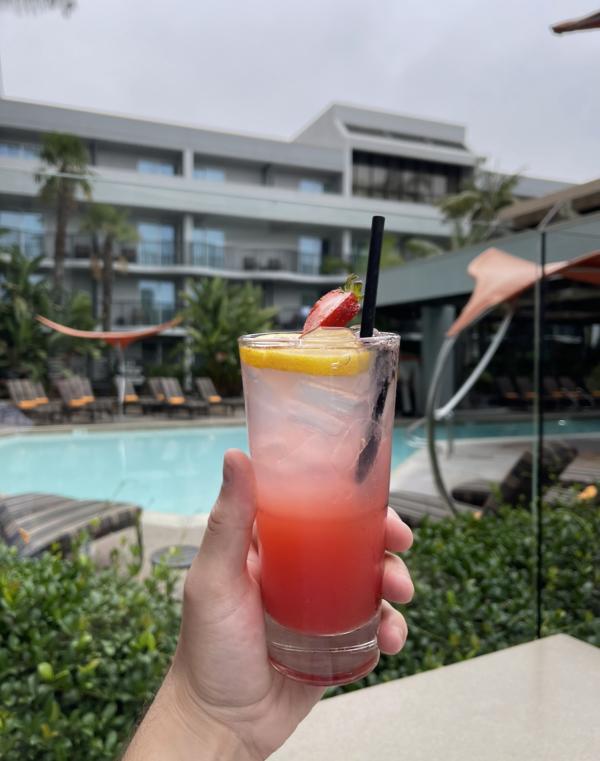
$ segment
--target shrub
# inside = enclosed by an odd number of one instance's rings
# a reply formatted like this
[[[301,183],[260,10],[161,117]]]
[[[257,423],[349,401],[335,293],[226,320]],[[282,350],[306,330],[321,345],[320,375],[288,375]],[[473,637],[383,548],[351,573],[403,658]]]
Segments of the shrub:
[[[328,691],[329,695],[391,680],[528,641],[535,637],[535,595],[533,570],[536,552],[531,514],[527,510],[505,509],[498,516],[479,519],[466,515],[436,523],[425,522],[416,530],[413,548],[404,556],[415,583],[415,597],[409,606],[400,606],[409,626],[409,637],[401,654],[382,657],[376,670],[360,682]],[[543,636],[564,631],[600,647],[600,507],[570,506],[545,507],[543,521],[544,553]]]
[[[161,566],[143,583],[133,578],[134,567],[121,571],[116,563],[104,570],[95,569],[86,555],[76,553],[72,560],[48,553],[38,560],[23,560],[0,545],[0,757],[5,761],[62,761],[66,759],[113,760],[163,678],[174,648],[179,624],[179,607],[173,596],[173,575]],[[524,510],[504,510],[496,517],[474,518],[469,514],[437,523],[424,523],[416,532],[414,545],[406,559],[415,581],[415,600],[403,610],[411,630],[404,650],[396,656],[383,656],[375,672],[359,682],[329,691],[330,695],[405,676],[530,640],[535,636],[533,563],[535,551],[531,514]],[[545,555],[544,634],[565,631],[600,646],[600,508],[585,506],[547,508],[544,518]]]
[[[77,552],[71,560],[49,553],[36,560],[20,560],[14,552],[0,545],[0,757],[6,761],[85,759],[89,761],[113,759],[162,680],[175,645],[179,622],[179,609],[173,595],[174,576],[164,567],[159,567],[143,582],[134,579],[134,565],[125,569],[118,567],[116,558],[110,568],[97,569],[86,554]]]

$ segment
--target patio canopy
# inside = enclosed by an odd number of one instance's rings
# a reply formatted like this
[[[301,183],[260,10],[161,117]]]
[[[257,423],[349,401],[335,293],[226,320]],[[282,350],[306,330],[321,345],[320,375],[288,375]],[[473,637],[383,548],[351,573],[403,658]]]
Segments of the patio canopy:
[[[468,272],[475,280],[475,287],[469,300],[456,320],[447,332],[448,337],[455,336],[497,305],[513,301],[523,292],[534,285],[541,275],[541,269],[539,265],[507,253],[497,248],[490,248],[479,255],[469,265]],[[566,262],[559,262],[546,265],[545,270],[546,277],[559,276],[578,281],[600,286],[600,251],[594,251]]]
[[[92,339],[101,340],[123,350],[130,344],[138,340],[156,335],[177,325],[181,322],[182,317],[177,317],[169,321],[153,327],[130,331],[91,331],[75,329],[55,322],[45,317],[38,315],[37,320],[42,324],[60,333],[75,338]]]
[[[600,10],[580,18],[557,23],[557,24],[552,25],[552,29],[555,33],[560,34],[569,32],[589,30],[600,28]]]

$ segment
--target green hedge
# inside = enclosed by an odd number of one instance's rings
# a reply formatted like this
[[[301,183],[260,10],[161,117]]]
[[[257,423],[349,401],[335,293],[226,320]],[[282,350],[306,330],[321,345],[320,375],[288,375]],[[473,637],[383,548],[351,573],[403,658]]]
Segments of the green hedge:
[[[161,682],[175,644],[179,626],[179,608],[173,597],[173,578],[164,567],[156,569],[151,577],[142,583],[133,578],[134,566],[118,569],[116,561],[108,569],[98,570],[85,554],[77,554],[71,561],[49,553],[37,560],[19,560],[14,553],[0,546],[0,757],[5,761],[87,760],[114,759],[142,710]]]
[[[38,560],[21,560],[0,546],[0,758],[6,761],[112,760],[160,682],[174,648],[179,624],[179,606],[173,598],[173,578],[165,568],[156,569],[152,577],[142,583],[133,577],[133,570],[95,569],[84,554],[68,560],[49,554]],[[403,652],[396,656],[383,656],[375,672],[360,682],[328,692],[333,694],[404,676],[533,639],[535,631],[533,581],[534,540],[530,513],[519,510],[505,510],[498,516],[479,520],[468,516],[420,527],[406,560],[415,580],[416,595],[412,604],[404,608],[411,632]],[[548,508],[544,519],[546,592],[544,598],[544,634],[565,631],[600,646],[600,507]]]
[[[396,656],[382,656],[376,671],[359,682],[329,691],[330,695],[409,675],[528,641],[535,637],[534,559],[536,554],[531,513],[525,510],[505,509],[497,516],[478,519],[468,515],[437,523],[423,523],[416,532],[413,548],[404,556],[415,583],[415,597],[409,606],[399,606],[408,622],[409,636],[403,651]],[[545,588],[543,598],[543,636],[564,631],[600,647],[600,508],[585,505],[571,506],[545,507],[543,524]]]

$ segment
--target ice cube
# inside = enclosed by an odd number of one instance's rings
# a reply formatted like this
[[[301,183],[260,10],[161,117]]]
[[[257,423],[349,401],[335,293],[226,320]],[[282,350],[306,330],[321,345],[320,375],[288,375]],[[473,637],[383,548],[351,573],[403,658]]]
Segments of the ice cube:
[[[302,336],[300,340],[301,345],[305,345],[318,344],[319,348],[353,348],[362,349],[362,344],[353,331],[347,328],[331,327],[320,327]]]

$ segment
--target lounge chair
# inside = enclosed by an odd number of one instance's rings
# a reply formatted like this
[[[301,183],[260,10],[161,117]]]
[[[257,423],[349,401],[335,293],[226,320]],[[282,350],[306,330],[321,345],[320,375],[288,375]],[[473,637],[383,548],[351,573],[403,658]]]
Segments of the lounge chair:
[[[564,389],[560,387],[555,378],[546,375],[543,379],[543,386],[546,397],[555,402],[556,406],[560,406],[564,402],[573,402],[572,398]]]
[[[426,518],[435,522],[452,517],[442,497],[407,491],[394,491],[390,493],[388,503],[402,519],[406,523],[412,528],[416,527]],[[456,506],[459,512],[466,512],[477,513],[481,511],[474,506],[457,502]]]
[[[6,383],[12,403],[21,411],[33,419],[38,419],[43,422],[49,422],[59,418],[61,410],[60,405],[53,401],[49,400],[43,387],[42,384],[27,380],[8,380]]]
[[[72,383],[77,387],[84,398],[92,405],[96,412],[101,413],[113,414],[115,409],[116,399],[112,397],[95,397],[89,378],[81,376],[73,376]]]
[[[164,395],[164,402],[168,412],[174,412],[177,410],[183,410],[188,412],[190,416],[201,413],[204,414],[208,411],[208,404],[202,400],[190,399],[186,398],[183,392],[178,378],[161,378],[161,388]]]
[[[600,380],[597,379],[597,376],[591,376],[585,379],[586,388],[595,405],[600,406]]]
[[[498,394],[501,400],[511,406],[522,406],[523,400],[518,391],[516,390],[512,381],[508,376],[498,376],[495,380],[498,391]]]
[[[588,452],[579,455],[571,462],[559,476],[559,481],[563,484],[576,485],[580,486],[594,484],[600,484],[600,454]]]
[[[157,400],[155,396],[145,395],[138,395],[131,380],[126,378],[124,393],[124,409],[126,412],[128,408],[137,406],[142,413],[153,412],[163,408],[165,402]],[[115,384],[117,388],[117,395],[119,392],[119,382],[115,378]]]
[[[210,409],[214,409],[220,405],[225,407],[229,411],[233,413],[238,409],[244,407],[244,399],[242,396],[234,397],[220,397],[211,378],[206,376],[195,378],[195,384],[200,397],[208,404]]]
[[[153,398],[157,402],[164,406],[165,400],[165,395],[162,388],[162,383],[165,378],[159,377],[153,377],[148,379],[148,387]]]
[[[78,500],[50,494],[29,493],[12,496],[0,497],[0,539],[10,546],[15,546],[21,556],[34,557],[57,544],[67,553],[73,542],[82,531],[86,531],[92,540],[109,534],[131,526],[135,529],[141,558],[143,547],[141,524],[141,508],[133,504],[111,502],[102,500]]]
[[[528,502],[532,489],[533,467],[533,454],[528,450],[521,455],[501,482],[497,484],[489,480],[477,479],[462,483],[453,488],[451,492],[454,499],[479,507],[486,511],[496,511],[501,504],[516,504],[525,497]],[[578,450],[568,445],[557,441],[547,443],[544,448],[542,479],[542,485],[547,487],[556,482],[560,475],[575,458]]]
[[[78,386],[72,382],[71,378],[63,378],[55,381],[55,385],[61,398],[64,412],[71,420],[76,413],[86,413],[90,420],[95,419],[95,410],[90,401],[84,398]]]
[[[517,376],[515,379],[518,390],[524,400],[529,404],[533,403],[537,395],[531,379],[525,376]],[[542,402],[552,402],[556,403],[556,398],[546,390],[545,380],[550,380],[546,378],[542,380],[543,389],[542,398]],[[552,383],[551,379],[550,384]]]
[[[105,413],[110,414],[114,411],[114,406],[115,400],[111,398],[96,398],[94,394],[89,380],[80,376],[72,376],[72,377],[61,379],[55,383],[63,402],[63,406],[67,414],[72,418],[76,413],[81,412],[87,413],[91,420],[96,420],[96,417]]]
[[[530,451],[524,451],[499,484],[478,480],[464,483],[452,490],[452,495],[459,512],[495,513],[504,504],[515,505],[529,503],[532,486],[533,458]],[[409,526],[416,527],[425,517],[435,521],[452,516],[441,497],[401,491],[390,492],[389,504]],[[556,477],[576,455],[576,450],[558,442],[553,442],[545,447],[545,464],[542,482],[548,487]],[[558,486],[552,487],[553,492],[548,491],[544,497],[545,501],[558,502],[565,491],[561,491]]]
[[[560,376],[559,382],[565,394],[577,405],[581,405],[581,402],[585,402],[589,406],[594,406],[594,399],[592,395],[587,392],[584,388],[575,383],[572,378],[565,376]]]

